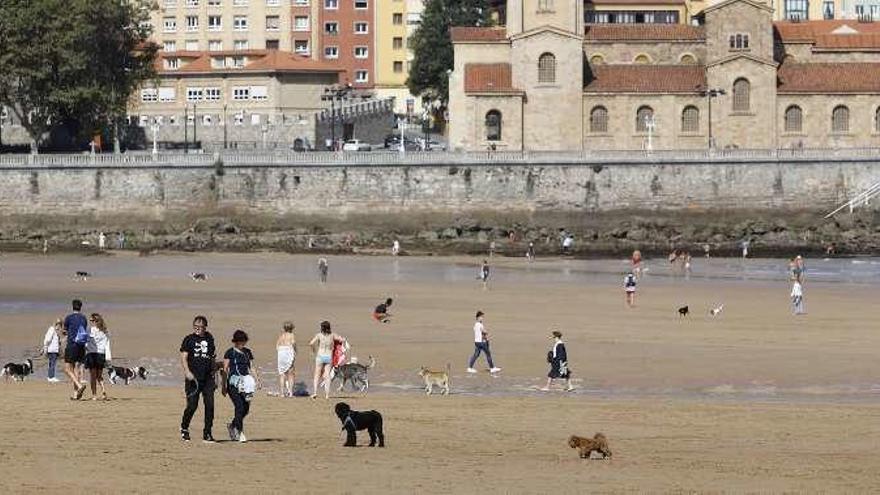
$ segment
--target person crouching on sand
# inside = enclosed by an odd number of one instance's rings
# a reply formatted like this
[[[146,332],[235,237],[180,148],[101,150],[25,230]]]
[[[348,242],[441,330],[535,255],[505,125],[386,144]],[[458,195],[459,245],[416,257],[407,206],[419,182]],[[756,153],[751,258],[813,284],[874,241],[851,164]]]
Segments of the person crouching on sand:
[[[104,320],[100,314],[96,313],[92,313],[89,318],[89,322],[91,326],[88,340],[86,344],[86,353],[84,365],[89,373],[89,381],[92,394],[92,400],[97,400],[97,385],[100,384],[101,394],[102,400],[107,400],[107,396],[103,378],[103,371],[110,363],[112,358],[109,333],[106,327]]]
[[[379,304],[374,310],[373,315],[373,319],[379,322],[384,323],[390,323],[391,315],[387,309],[393,304],[393,298],[387,298],[384,303]]]
[[[280,396],[285,397],[292,397],[295,378],[295,369],[296,345],[294,331],[294,325],[291,321],[284,322],[282,331],[277,340],[276,346]]]
[[[571,383],[571,373],[568,365],[566,349],[563,341],[561,332],[557,331],[553,331],[549,337],[554,340],[553,346],[547,355],[547,360],[551,367],[549,372],[546,386],[540,390],[545,391],[549,391],[554,379],[564,379],[566,382],[566,391],[570,391],[574,389]]]
[[[228,377],[227,391],[234,407],[234,418],[227,426],[231,441],[247,442],[244,432],[244,419],[249,413],[251,401],[258,387],[256,375],[256,369],[251,366],[255,356],[249,348],[245,347],[249,339],[247,334],[242,330],[235,330],[232,340],[233,346],[224,353],[224,369]]]

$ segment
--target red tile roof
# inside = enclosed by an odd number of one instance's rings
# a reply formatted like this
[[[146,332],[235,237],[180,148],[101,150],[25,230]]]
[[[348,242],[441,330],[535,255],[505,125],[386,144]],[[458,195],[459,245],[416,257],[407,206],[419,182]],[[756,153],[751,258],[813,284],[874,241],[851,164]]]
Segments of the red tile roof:
[[[506,29],[503,27],[450,27],[450,35],[452,42],[482,42],[503,41],[507,39]]]
[[[156,60],[156,69],[161,74],[189,73],[272,72],[342,72],[342,69],[333,65],[279,50],[245,50],[243,51],[217,51],[195,52],[189,51],[167,52],[160,53]],[[213,68],[212,63],[212,57],[229,57],[231,56],[243,56],[247,58],[247,63],[243,68],[236,68],[228,66],[222,68]],[[164,59],[182,58],[179,69],[170,70],[164,68]]]
[[[585,29],[585,37],[587,41],[705,41],[705,29],[701,27],[678,24],[586,24]]]
[[[778,69],[778,93],[783,94],[845,93],[868,94],[880,94],[880,63],[785,63]]]
[[[465,64],[465,93],[500,92],[520,92],[512,87],[512,80],[511,65],[507,63],[494,63],[490,64]]]
[[[586,82],[584,91],[591,93],[695,93],[704,89],[706,85],[705,69],[701,66],[669,65],[591,65],[592,77]]]
[[[855,20],[822,20],[820,21],[788,22],[775,22],[774,27],[777,35],[783,43],[813,43],[817,49],[880,49],[880,23],[870,22],[859,22]]]

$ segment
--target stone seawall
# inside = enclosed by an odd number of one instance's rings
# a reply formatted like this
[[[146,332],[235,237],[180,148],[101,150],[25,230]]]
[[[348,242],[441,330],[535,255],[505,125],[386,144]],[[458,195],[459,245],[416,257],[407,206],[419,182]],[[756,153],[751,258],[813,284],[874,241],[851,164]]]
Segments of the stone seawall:
[[[34,165],[0,167],[0,206],[5,240],[26,238],[32,229],[74,229],[82,236],[92,230],[160,230],[165,234],[178,234],[200,217],[225,217],[238,225],[251,224],[250,231],[296,231],[297,235],[332,236],[346,231],[369,237],[364,229],[409,236],[429,243],[443,239],[480,242],[518,230],[526,237],[550,236],[554,229],[567,228],[611,251],[647,243],[661,250],[676,243],[712,242],[731,249],[740,238],[754,237],[758,248],[764,235],[771,234],[773,247],[800,244],[816,251],[831,242],[850,246],[850,251],[871,251],[880,239],[875,240],[873,210],[862,210],[860,223],[843,219],[827,228],[821,216],[880,179],[880,159],[785,163],[781,161],[666,164],[572,164],[374,165],[154,166],[139,163],[123,167]],[[272,243],[248,244],[240,248],[279,247]],[[783,223],[797,216],[802,220],[797,228]],[[306,242],[288,239],[290,247]]]

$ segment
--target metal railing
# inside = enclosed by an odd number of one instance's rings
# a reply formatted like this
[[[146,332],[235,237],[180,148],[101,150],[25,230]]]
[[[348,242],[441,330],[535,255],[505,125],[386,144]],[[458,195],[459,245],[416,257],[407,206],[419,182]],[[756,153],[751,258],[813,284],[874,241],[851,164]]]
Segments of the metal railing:
[[[469,152],[400,152],[387,150],[367,152],[297,152],[288,149],[268,150],[228,150],[212,153],[161,152],[156,154],[145,152],[129,152],[121,154],[0,154],[0,168],[33,167],[48,167],[52,168],[149,166],[174,167],[203,167],[216,165],[218,159],[226,166],[282,166],[286,165],[317,166],[393,166],[516,165],[544,164],[549,165],[662,164],[693,164],[719,162],[802,162],[880,160],[880,148],[850,148],[842,149],[716,150],[674,150],[648,151],[643,150],[567,152],[499,151]]]
[[[852,213],[855,208],[859,206],[867,206],[870,204],[870,200],[879,195],[880,195],[880,182],[877,182],[855,196],[845,203],[826,215],[824,218],[829,218],[848,207],[850,213]]]

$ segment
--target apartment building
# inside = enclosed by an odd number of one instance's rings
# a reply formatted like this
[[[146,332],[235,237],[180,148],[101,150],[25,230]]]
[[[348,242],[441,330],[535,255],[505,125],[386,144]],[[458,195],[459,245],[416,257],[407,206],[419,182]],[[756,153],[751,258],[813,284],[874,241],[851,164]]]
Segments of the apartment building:
[[[341,83],[350,83],[356,89],[372,89],[375,85],[374,61],[375,11],[375,4],[381,0],[311,0],[316,3],[311,10],[317,19],[317,28],[319,32],[317,39],[317,50],[311,50],[315,58],[342,68]],[[393,0],[383,0],[388,2]]]
[[[295,54],[307,57],[317,57],[316,51],[318,44],[318,35],[320,31],[318,30],[317,11],[318,0],[289,0],[291,12],[291,42],[292,50]]]
[[[375,11],[375,41],[376,51],[374,72],[375,76],[375,92],[382,97],[395,97],[395,106],[402,114],[406,109],[406,101],[410,96],[405,84],[408,73],[409,52],[407,48],[408,34],[406,21],[407,9],[407,0],[385,0]]]

